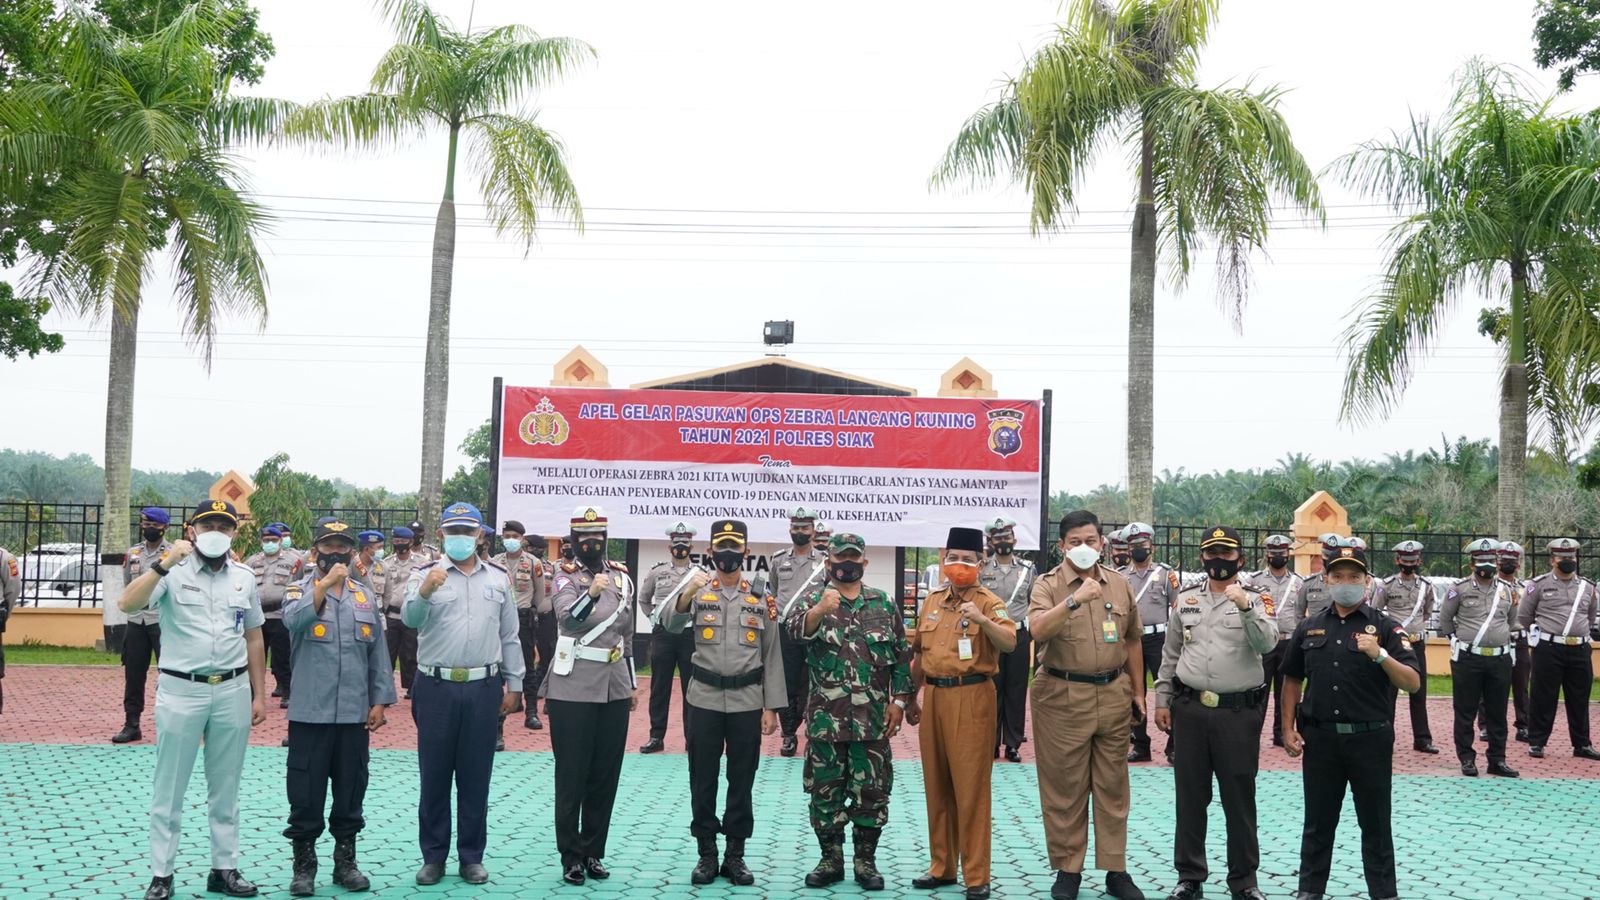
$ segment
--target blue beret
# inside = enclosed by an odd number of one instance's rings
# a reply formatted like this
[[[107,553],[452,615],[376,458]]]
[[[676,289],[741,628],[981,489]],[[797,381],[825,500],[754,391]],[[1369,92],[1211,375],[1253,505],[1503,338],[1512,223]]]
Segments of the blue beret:
[[[358,537],[360,544],[384,543],[385,539],[381,531],[367,530],[359,533]]]
[[[265,526],[265,528],[281,534],[288,533],[290,529],[285,523],[279,522],[273,522]]]
[[[166,526],[170,524],[170,515],[166,510],[158,507],[147,507],[142,509],[140,513],[141,517],[150,521]]]
[[[392,528],[391,537],[395,539],[404,539],[411,540],[415,539],[415,534],[411,528],[403,526]]]

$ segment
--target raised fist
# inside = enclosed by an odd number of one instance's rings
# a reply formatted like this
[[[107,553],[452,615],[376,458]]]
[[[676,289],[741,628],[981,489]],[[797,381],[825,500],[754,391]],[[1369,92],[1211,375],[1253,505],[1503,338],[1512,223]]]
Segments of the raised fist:
[[[180,540],[173,543],[163,558],[162,565],[166,568],[170,569],[176,566],[193,553],[194,549],[193,544],[187,540]]]
[[[441,568],[433,568],[425,574],[419,593],[425,598],[430,597],[447,579],[447,573]]]
[[[837,611],[840,605],[841,600],[841,596],[837,590],[830,588],[824,591],[816,607],[823,615],[830,615]]]

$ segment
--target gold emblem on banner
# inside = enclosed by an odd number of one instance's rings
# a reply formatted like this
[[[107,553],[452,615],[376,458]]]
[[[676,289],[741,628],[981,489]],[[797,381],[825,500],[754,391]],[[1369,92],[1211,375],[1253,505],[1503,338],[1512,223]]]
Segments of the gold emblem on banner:
[[[1010,456],[1022,450],[1023,442],[1021,433],[1025,415],[1022,410],[1010,408],[989,410],[986,415],[989,421],[988,446],[989,450],[1002,458]]]
[[[529,445],[545,444],[558,446],[566,442],[570,434],[570,427],[564,416],[558,411],[547,397],[542,397],[534,409],[523,417],[518,428],[520,438]]]

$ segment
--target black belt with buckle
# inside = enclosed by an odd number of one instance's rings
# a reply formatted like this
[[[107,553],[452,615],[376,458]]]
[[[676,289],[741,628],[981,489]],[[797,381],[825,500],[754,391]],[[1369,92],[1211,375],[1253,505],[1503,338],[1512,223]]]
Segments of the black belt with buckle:
[[[970,674],[965,676],[949,677],[925,677],[926,684],[938,687],[954,687],[970,685],[990,681],[994,676],[979,674]]]
[[[1122,670],[1113,670],[1099,673],[1083,674],[1070,672],[1052,667],[1044,666],[1042,670],[1055,677],[1072,682],[1078,682],[1104,686],[1111,683],[1122,674]]]
[[[714,687],[725,690],[737,689],[761,683],[764,677],[764,667],[759,667],[751,671],[739,675],[729,676],[720,675],[699,665],[692,665],[692,674],[694,679]]]
[[[249,667],[240,667],[228,672],[203,674],[199,673],[188,673],[164,668],[160,668],[159,672],[193,682],[215,685],[228,681],[246,672]]]
[[[1331,722],[1323,722],[1307,719],[1303,723],[1316,729],[1343,734],[1351,734],[1364,733],[1381,730],[1390,726],[1388,721],[1343,723]]]
[[[1179,682],[1176,686],[1176,691],[1179,697],[1192,697],[1207,708],[1254,708],[1260,706],[1268,697],[1268,687],[1263,686],[1243,692],[1227,693],[1199,690]]]

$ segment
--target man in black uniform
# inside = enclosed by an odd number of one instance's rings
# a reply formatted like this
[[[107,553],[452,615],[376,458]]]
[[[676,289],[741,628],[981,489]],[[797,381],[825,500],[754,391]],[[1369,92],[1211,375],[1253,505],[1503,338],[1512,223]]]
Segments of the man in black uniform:
[[[1365,879],[1371,898],[1389,900],[1397,895],[1391,816],[1394,737],[1393,718],[1397,688],[1410,693],[1422,684],[1411,643],[1397,620],[1362,603],[1369,582],[1365,550],[1344,544],[1322,573],[1332,601],[1330,607],[1303,620],[1291,639],[1281,669],[1284,679],[1282,703],[1285,750],[1293,758],[1304,752],[1303,775],[1305,814],[1297,900],[1323,900],[1331,863],[1336,828],[1347,786],[1351,789],[1361,834]],[[1299,707],[1304,686],[1305,707]]]

